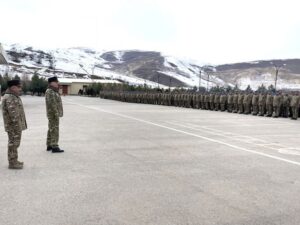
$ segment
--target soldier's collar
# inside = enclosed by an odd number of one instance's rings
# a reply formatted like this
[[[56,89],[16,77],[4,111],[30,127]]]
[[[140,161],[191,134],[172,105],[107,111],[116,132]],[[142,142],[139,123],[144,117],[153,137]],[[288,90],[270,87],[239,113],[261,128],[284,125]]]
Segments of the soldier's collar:
[[[59,88],[51,87],[53,86],[48,86],[48,88],[54,90],[56,92],[60,91],[59,90]]]
[[[10,94],[15,96],[18,97],[20,96],[8,89],[5,91],[6,94]]]

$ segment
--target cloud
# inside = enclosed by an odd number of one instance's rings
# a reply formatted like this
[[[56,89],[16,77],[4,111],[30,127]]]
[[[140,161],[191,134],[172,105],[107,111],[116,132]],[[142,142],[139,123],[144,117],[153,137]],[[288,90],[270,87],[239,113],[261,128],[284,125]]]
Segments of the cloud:
[[[160,0],[112,0],[108,1],[100,0],[71,1],[65,0],[44,1],[40,0],[29,0],[25,3],[20,0],[14,0],[8,1],[0,0],[2,11],[0,19],[5,22],[1,24],[1,41],[26,43],[32,45],[51,48],[60,47],[84,46],[107,50],[126,49],[135,49],[154,50],[177,56],[193,58],[200,61],[215,63],[221,63],[273,58],[282,58],[297,57],[299,34],[300,16],[298,12],[299,4],[294,0],[278,1],[254,0],[250,1],[226,0],[186,0],[182,1]]]

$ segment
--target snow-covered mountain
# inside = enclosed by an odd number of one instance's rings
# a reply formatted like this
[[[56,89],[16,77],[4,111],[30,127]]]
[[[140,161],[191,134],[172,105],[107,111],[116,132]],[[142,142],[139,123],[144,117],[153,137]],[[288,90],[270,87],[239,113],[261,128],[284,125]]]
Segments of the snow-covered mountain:
[[[18,44],[8,45],[3,44],[11,63],[8,72],[12,75],[18,74],[19,76],[37,74],[47,77],[55,75],[59,77],[72,78],[89,78],[113,80],[139,85],[147,84],[149,86],[156,87],[158,82],[161,87],[192,87],[200,85],[206,88],[214,86],[237,86],[244,90],[249,84],[254,90],[263,83],[266,87],[274,83],[275,77],[275,69],[274,65],[285,65],[279,70],[277,88],[287,88],[300,89],[300,59],[286,60],[276,60],[209,66],[189,60],[184,60],[165,55],[161,52],[132,50],[124,51],[96,51],[92,49],[79,47],[75,48],[62,49],[44,50]],[[6,72],[7,68],[2,66],[0,69],[0,75]],[[201,73],[201,80],[198,79]]]

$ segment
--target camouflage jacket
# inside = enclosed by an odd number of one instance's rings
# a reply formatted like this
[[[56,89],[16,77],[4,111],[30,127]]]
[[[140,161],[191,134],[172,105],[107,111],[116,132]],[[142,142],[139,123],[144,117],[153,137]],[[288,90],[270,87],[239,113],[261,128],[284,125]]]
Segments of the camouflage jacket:
[[[47,116],[49,118],[55,118],[62,117],[63,115],[63,110],[62,101],[60,95],[57,91],[50,87],[47,88],[45,95],[46,104]]]
[[[258,105],[259,99],[259,95],[255,94],[253,94],[252,99],[251,101],[252,105]]]
[[[273,98],[273,106],[281,106],[282,104],[283,99],[282,95],[275,95]]]
[[[27,126],[25,114],[22,102],[19,96],[18,96],[7,90],[2,100],[2,110],[5,129],[6,132],[11,131],[22,131],[27,129]]]
[[[293,95],[291,99],[290,106],[293,107],[299,107],[300,101],[300,96],[296,95]]]

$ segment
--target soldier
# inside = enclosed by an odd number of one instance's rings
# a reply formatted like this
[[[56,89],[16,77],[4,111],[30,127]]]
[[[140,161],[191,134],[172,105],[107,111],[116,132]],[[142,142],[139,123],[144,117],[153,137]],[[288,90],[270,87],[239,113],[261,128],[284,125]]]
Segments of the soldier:
[[[220,109],[220,94],[218,93],[216,93],[214,99],[214,110],[217,111]]]
[[[292,118],[290,119],[297,120],[298,116],[299,107],[300,103],[300,98],[299,93],[295,92],[292,97],[291,100],[290,104],[292,111]]]
[[[248,93],[244,94],[243,104],[244,110],[244,114],[248,114],[251,113],[251,108],[252,96],[251,92],[246,92]]]
[[[238,94],[236,91],[233,96],[233,113],[237,113],[238,111]]]
[[[207,92],[205,95],[205,109],[208,110],[210,109],[210,94]]]
[[[271,117],[273,112],[273,96],[271,92],[270,91],[267,95],[266,100],[266,107],[267,111],[266,115],[267,117]]]
[[[23,162],[18,161],[18,147],[20,146],[22,131],[27,129],[27,125],[26,121],[25,114],[22,102],[19,96],[21,92],[21,84],[20,80],[12,80],[7,82],[8,88],[2,100],[2,110],[5,129],[8,135],[8,160],[9,164],[8,169],[23,169]]]
[[[259,94],[258,96],[257,92],[255,92],[252,97],[251,103],[252,105],[252,115],[257,115],[259,111],[258,109],[259,109],[258,103],[259,101]]]
[[[233,109],[233,96],[232,92],[229,92],[227,96],[227,111],[231,113]]]
[[[214,108],[214,102],[215,94],[211,93],[210,92],[209,98],[210,110],[214,110],[215,106]]]
[[[266,99],[266,95],[264,93],[260,93],[259,96],[258,104],[259,106],[259,116],[264,116],[265,112]]]
[[[47,145],[47,151],[51,151],[51,149],[53,153],[60,153],[65,151],[61,149],[60,149],[58,144],[59,138],[59,118],[63,116],[63,110],[62,101],[59,92],[59,83],[57,77],[52,77],[48,79],[48,89],[47,89],[45,94],[46,106],[48,121]]]
[[[220,105],[222,113],[224,110],[225,112],[227,100],[227,95],[224,93],[222,93],[220,97]]]
[[[273,115],[271,115],[275,118],[277,118],[280,114],[281,109],[282,105],[283,97],[281,94],[282,93],[276,93],[274,97],[273,98]]]
[[[289,94],[287,93],[286,92],[283,96],[282,112],[282,116],[286,118],[289,117],[290,113],[290,99],[291,101]]]
[[[244,95],[241,91],[238,95],[238,113],[241,114],[244,112],[243,103]]]

